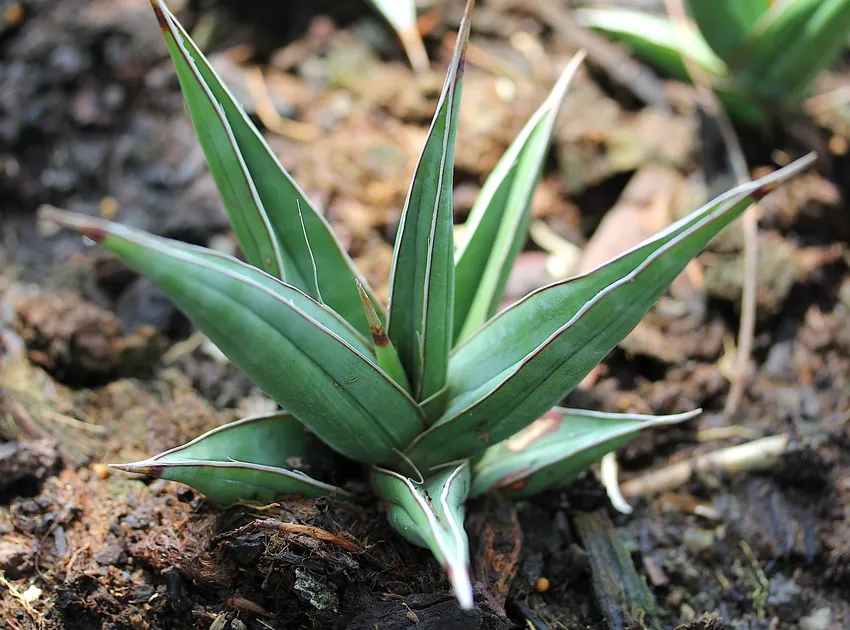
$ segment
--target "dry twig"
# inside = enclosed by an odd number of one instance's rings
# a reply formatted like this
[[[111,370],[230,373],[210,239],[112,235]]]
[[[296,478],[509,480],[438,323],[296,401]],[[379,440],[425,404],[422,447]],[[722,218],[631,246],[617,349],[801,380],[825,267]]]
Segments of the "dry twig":
[[[734,474],[767,469],[776,465],[787,448],[788,442],[788,435],[777,435],[763,438],[691,458],[642,475],[621,484],[621,491],[625,497],[633,497],[658,493],[672,490],[687,483],[695,473],[721,472]]]
[[[264,126],[271,132],[293,140],[307,143],[316,140],[318,132],[315,126],[283,117],[277,110],[269,95],[268,87],[262,69],[256,65],[245,68],[245,77],[246,85],[256,108],[257,114]]]

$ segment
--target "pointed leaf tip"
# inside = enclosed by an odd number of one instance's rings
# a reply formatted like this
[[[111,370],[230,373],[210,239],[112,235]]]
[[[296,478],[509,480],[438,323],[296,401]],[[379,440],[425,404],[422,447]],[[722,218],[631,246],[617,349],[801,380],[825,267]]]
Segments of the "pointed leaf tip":
[[[258,129],[204,54],[162,0],[155,0],[152,4],[159,20],[185,99],[190,116],[245,259],[252,264],[326,304],[366,336],[368,329],[352,279],[360,278],[371,295],[368,283],[362,278],[328,222],[282,165]],[[296,211],[299,203],[302,209],[301,215]]]
[[[548,155],[560,109],[570,84],[584,58],[583,51],[576,54],[564,69],[549,94],[516,137],[487,178],[466,222],[466,237],[456,250],[454,316],[454,343],[462,342],[476,332],[498,309],[512,269],[526,241],[533,198]]]
[[[379,365],[389,377],[402,387],[405,391],[410,392],[410,383],[395,347],[392,343],[376,311],[373,303],[362,284],[358,281],[356,282],[371,333],[376,359]]]
[[[254,383],[301,420],[330,447],[357,461],[390,461],[423,429],[422,411],[402,385],[374,363],[368,343],[334,311],[316,302],[310,296],[246,263],[214,251],[161,238],[124,226],[79,215],[64,222],[76,227],[93,225],[107,232],[102,244],[159,287]],[[285,366],[281,369],[269,370],[268,365]]]
[[[109,464],[108,467],[134,474],[141,475],[157,479],[162,477],[164,469],[162,465],[154,464],[148,460],[123,464]]]
[[[216,428],[187,443],[140,462],[114,466],[128,472],[143,474],[181,483],[191,487],[214,503],[229,504],[242,500],[273,501],[282,496],[293,495],[315,498],[328,495],[351,496],[350,492],[318,480],[299,470],[281,467],[295,461],[309,464],[303,424],[286,412],[274,412],[245,418]]]
[[[156,18],[159,24],[160,28],[163,32],[167,32],[169,29],[167,22],[167,20],[162,7],[161,0],[150,0],[150,3],[154,12]]]
[[[686,421],[700,414],[700,409],[678,414],[662,416],[606,413],[556,407],[512,437],[486,450],[474,465],[471,496],[477,496],[496,488],[513,497],[528,497],[556,485],[563,485],[573,480],[606,454],[629,442],[645,430]]]
[[[475,0],[468,0],[459,29],[458,34],[457,46],[460,48],[459,53],[456,73],[454,77],[455,85],[462,79],[465,70],[466,60],[466,56],[471,28],[471,19],[475,4]]]
[[[462,87],[463,61],[470,29],[469,16],[471,2],[459,29],[453,56],[448,68],[437,108],[413,175],[399,224],[390,277],[390,292],[387,331],[411,382],[413,397],[419,401],[428,401],[425,410],[429,418],[436,418],[443,409],[448,359],[453,339],[455,278],[453,236],[453,189],[456,135]]]
[[[357,286],[369,326],[373,341],[376,347],[385,348],[389,343],[389,339],[371,300],[364,288],[359,280],[356,281]]]
[[[448,374],[450,402],[442,417],[414,440],[405,453],[420,470],[426,471],[445,462],[473,456],[527,426],[570,392],[617,344],[631,332],[692,258],[698,255],[715,236],[754,203],[753,192],[763,190],[768,184],[781,182],[807,168],[815,158],[812,153],[760,179],[732,189],[633,248],[589,272],[538,289],[499,314],[452,352]]]
[[[70,212],[45,204],[39,207],[37,212],[40,219],[51,221],[62,227],[69,229],[90,239],[97,243],[101,242],[106,238],[107,234],[106,222],[96,217],[90,217]]]

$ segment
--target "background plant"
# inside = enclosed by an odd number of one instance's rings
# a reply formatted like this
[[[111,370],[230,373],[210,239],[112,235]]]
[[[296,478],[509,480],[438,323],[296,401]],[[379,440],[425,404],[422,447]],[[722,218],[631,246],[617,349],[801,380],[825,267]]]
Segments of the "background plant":
[[[577,20],[631,46],[635,53],[652,63],[664,72],[681,80],[690,81],[689,64],[694,64],[710,81],[719,98],[734,116],[747,123],[760,125],[766,122],[771,111],[797,111],[810,91],[813,82],[823,70],[835,63],[846,42],[846,35],[850,26],[850,0],[687,0],[686,5],[694,21],[679,25],[665,16],[621,8],[589,8],[576,11]]]
[[[414,0],[371,0],[372,4],[381,12],[397,33],[412,67],[418,72],[422,72],[428,69],[429,63],[427,52],[417,26],[416,6]]]
[[[246,261],[88,216],[52,211],[49,216],[108,248],[157,285],[238,366],[285,410],[228,424],[168,452],[118,468],[187,483],[214,501],[227,503],[242,499],[271,500],[286,494],[351,496],[346,489],[309,477],[299,467],[306,458],[305,427],[340,454],[367,466],[375,495],[386,504],[390,523],[405,539],[431,550],[446,570],[461,606],[472,607],[468,544],[463,526],[466,499],[497,488],[508,494],[527,495],[567,481],[647,427],[681,421],[699,412],[659,417],[599,413],[554,407],[632,330],[684,267],[715,235],[776,184],[810,164],[805,158],[764,178],[728,192],[629,251],[586,274],[543,287],[497,314],[507,276],[524,243],[532,196],[545,161],[560,104],[583,56],[575,57],[489,177],[471,213],[463,244],[453,246],[453,168],[455,140],[472,3],[467,8],[439,103],[409,189],[396,240],[387,309],[375,297],[324,218],[280,164],[260,134],[179,23],[160,0],[153,0],[198,136]]]

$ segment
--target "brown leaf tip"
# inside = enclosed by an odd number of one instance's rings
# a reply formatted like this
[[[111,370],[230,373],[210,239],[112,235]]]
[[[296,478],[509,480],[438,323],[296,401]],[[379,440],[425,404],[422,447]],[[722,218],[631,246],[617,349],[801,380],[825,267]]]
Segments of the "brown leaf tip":
[[[151,5],[155,14],[157,20],[162,31],[169,32],[170,30],[167,19],[158,0],[150,0]]]
[[[475,4],[475,0],[468,0],[465,9],[463,18],[458,33],[459,40],[457,44],[460,48],[454,79],[454,87],[457,87],[463,77],[466,65],[467,57],[467,51],[471,27],[471,19]]]
[[[79,229],[79,233],[89,238],[97,243],[101,243],[105,239],[107,235],[107,231],[101,228],[94,226],[84,226]]]
[[[390,341],[383,327],[370,327],[372,338],[375,346],[380,347],[387,347]]]
[[[154,478],[161,478],[164,472],[164,466],[160,465],[115,464],[109,464],[110,468],[114,468],[122,471]]]
[[[752,192],[751,195],[756,202],[761,200],[771,192],[776,189],[777,185],[776,183],[770,183],[761,186]]]

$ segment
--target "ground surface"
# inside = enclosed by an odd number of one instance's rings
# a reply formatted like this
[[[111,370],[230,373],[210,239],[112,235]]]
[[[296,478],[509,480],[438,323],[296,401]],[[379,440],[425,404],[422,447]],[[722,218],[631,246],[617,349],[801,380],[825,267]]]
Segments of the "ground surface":
[[[568,401],[572,406],[666,414],[703,406],[707,413],[688,425],[644,436],[620,453],[621,476],[637,510],[629,517],[617,515],[592,474],[567,489],[516,506],[492,496],[473,505],[467,526],[473,541],[478,608],[461,615],[434,560],[390,533],[372,504],[288,500],[273,508],[213,509],[184,487],[111,473],[100,462],[136,460],[184,442],[206,429],[269,406],[248,381],[197,342],[190,325],[153,288],[106,255],[35,220],[42,202],[109,217],[168,236],[232,250],[224,214],[183,106],[158,28],[145,0],[2,0],[0,24],[0,512],[0,626],[16,629],[279,628],[734,628],[830,630],[850,627],[850,289],[847,161],[828,152],[819,167],[761,205],[760,279],[753,369],[737,412],[723,414],[734,357],[742,279],[741,229],[731,228],[681,279],[641,326]],[[240,2],[238,20],[212,6],[171,3],[189,26],[205,32],[217,65],[251,114],[262,118],[281,160],[322,207],[369,278],[385,294],[394,233],[412,167],[436,101],[460,6],[424,16],[434,73],[418,79],[409,71],[391,33],[364,5],[349,1],[305,11]],[[597,48],[565,102],[551,159],[534,205],[534,235],[510,283],[511,297],[633,244],[621,235],[651,231],[702,195],[699,125],[687,89],[667,83],[648,106],[608,76]],[[580,42],[558,1],[480,0],[473,31],[458,143],[457,218],[462,222],[482,181]],[[788,438],[785,453],[767,470],[740,475],[714,471],[696,474],[683,484],[643,496],[642,473],[768,435]],[[794,133],[745,134],[750,165],[763,168],[829,140],[839,154],[845,128],[833,120]],[[324,471],[356,489],[363,484],[358,471],[325,455]],[[257,60],[277,111],[298,124],[272,117],[257,96]],[[599,221],[616,204],[614,228]]]

